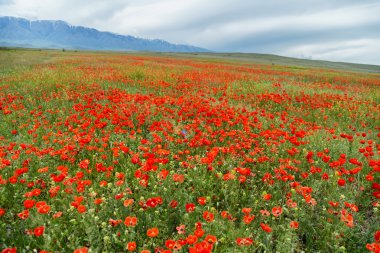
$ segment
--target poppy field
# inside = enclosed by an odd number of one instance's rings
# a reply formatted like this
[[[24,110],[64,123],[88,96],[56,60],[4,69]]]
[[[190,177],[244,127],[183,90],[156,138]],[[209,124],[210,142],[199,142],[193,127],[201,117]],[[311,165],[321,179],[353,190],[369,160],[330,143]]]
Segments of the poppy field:
[[[17,50],[13,52],[1,51],[0,92],[0,252],[167,252],[380,252],[380,74],[288,66],[218,59],[177,57],[165,55]]]

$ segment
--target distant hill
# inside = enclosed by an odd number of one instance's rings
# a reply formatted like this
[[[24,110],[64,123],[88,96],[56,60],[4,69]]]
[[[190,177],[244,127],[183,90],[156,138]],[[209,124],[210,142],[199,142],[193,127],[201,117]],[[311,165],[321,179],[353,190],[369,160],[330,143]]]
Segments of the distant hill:
[[[206,52],[200,53],[185,53],[181,52],[173,53],[166,53],[156,52],[149,54],[166,55],[176,57],[189,57],[199,59],[217,60],[228,61],[234,61],[252,63],[271,65],[275,65],[286,66],[294,69],[297,68],[316,68],[360,72],[380,73],[380,65],[375,65],[354,63],[340,62],[336,62],[320,60],[315,60],[294,58],[276,55],[267,54],[249,53],[210,53]]]
[[[180,52],[209,52],[209,50],[188,45],[182,45],[172,44],[164,40],[154,39],[153,40],[138,38],[128,35],[121,35],[108,32],[104,32],[94,29],[81,26],[73,26],[61,20],[41,20],[31,21],[26,19],[13,17],[0,17],[0,46],[9,46],[39,48],[58,48],[73,49],[96,50],[134,51]]]

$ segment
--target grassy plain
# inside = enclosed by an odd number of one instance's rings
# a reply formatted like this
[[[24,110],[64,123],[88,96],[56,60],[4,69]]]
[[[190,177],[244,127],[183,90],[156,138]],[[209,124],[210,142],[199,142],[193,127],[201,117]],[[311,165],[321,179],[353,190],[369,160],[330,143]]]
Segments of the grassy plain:
[[[0,250],[8,252],[163,252],[375,252],[380,249],[379,212],[380,184],[380,66],[311,61],[264,55],[86,52],[43,50],[2,49],[0,53]]]

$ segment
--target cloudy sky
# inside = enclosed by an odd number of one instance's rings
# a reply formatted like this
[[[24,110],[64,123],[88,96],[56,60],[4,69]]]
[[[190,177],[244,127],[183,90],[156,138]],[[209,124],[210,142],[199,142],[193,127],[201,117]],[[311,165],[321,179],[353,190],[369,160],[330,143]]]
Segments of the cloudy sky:
[[[226,0],[69,0],[0,0],[0,16],[14,16],[32,19],[57,19],[64,20],[73,25],[80,25],[121,34],[127,34],[145,38],[159,38],[175,43],[195,45],[216,51],[268,53],[294,57],[375,64],[380,65],[380,0],[374,0]]]

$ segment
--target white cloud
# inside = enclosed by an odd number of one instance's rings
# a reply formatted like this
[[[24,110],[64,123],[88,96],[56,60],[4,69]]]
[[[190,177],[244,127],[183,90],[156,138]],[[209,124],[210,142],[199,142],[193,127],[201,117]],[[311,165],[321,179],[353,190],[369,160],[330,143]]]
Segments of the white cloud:
[[[317,59],[321,60],[326,59],[333,59],[336,61],[347,61],[359,63],[370,64],[379,64],[380,46],[380,39],[376,40],[370,39],[362,39],[358,40],[332,42],[324,43],[312,44],[297,46],[287,49],[284,53],[289,56],[296,57],[308,57],[312,56],[313,59]],[[359,59],[357,60],[351,60],[353,59]],[[366,60],[359,60],[364,59]]]
[[[230,40],[243,39],[247,36],[255,35],[260,36],[260,34],[272,32],[275,33],[280,31],[299,32],[323,30],[348,29],[359,27],[376,22],[380,23],[378,12],[379,10],[370,6],[351,7],[339,9],[329,10],[311,14],[289,15],[262,18],[258,18],[241,19],[219,24],[211,29],[207,29],[197,36],[197,40],[202,41],[210,46],[214,43],[209,38],[221,37],[226,41]]]

